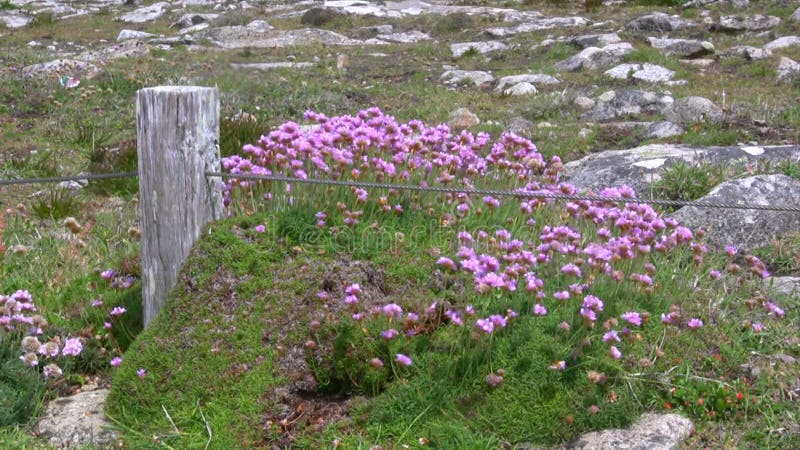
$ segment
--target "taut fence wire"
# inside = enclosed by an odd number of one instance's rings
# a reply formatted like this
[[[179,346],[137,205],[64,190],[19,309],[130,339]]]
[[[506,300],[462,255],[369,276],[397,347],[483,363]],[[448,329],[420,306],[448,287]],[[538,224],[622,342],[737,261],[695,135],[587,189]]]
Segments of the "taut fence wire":
[[[754,210],[800,213],[800,208],[769,205],[745,204],[722,202],[671,200],[667,199],[609,197],[603,196],[579,194],[564,194],[545,192],[473,188],[442,187],[343,180],[315,179],[273,175],[263,175],[239,173],[205,172],[205,176],[227,179],[266,181],[377,189],[414,191],[444,193],[478,195],[573,201],[594,201],[618,203],[637,203],[678,207],[688,206],[700,208]],[[120,172],[122,173],[88,174],[71,176],[39,177],[0,180],[0,186],[53,183],[138,177],[138,172]]]
[[[521,198],[530,198],[581,201],[594,201],[618,203],[637,203],[670,206],[689,206],[701,208],[737,209],[790,212],[800,213],[800,208],[779,206],[700,201],[686,201],[658,199],[611,197],[575,194],[561,194],[545,192],[489,189],[421,186],[398,184],[353,181],[347,180],[305,179],[283,176],[247,174],[237,173],[205,172],[206,176],[218,177],[231,179],[271,181],[352,187],[360,188],[417,191],[445,193],[502,196],[511,196]]]

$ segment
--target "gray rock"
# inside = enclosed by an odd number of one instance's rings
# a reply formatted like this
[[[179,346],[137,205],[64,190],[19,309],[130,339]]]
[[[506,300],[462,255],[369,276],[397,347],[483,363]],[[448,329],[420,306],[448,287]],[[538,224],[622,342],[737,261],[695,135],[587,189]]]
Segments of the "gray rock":
[[[493,37],[503,37],[521,33],[532,32],[546,29],[568,27],[585,26],[590,24],[589,20],[585,18],[576,16],[574,17],[559,17],[538,19],[520,24],[510,27],[500,27],[490,28],[486,30],[487,34]]]
[[[32,17],[22,12],[16,11],[0,11],[0,23],[4,24],[8,28],[18,28],[23,27],[29,24],[33,19]]]
[[[182,15],[179,19],[173,22],[170,26],[172,28],[187,28],[195,26],[202,23],[206,23],[213,20],[217,19],[219,16],[219,14],[209,13],[205,14],[195,13],[191,13]]]
[[[751,46],[736,46],[729,49],[720,56],[726,57],[733,57],[731,56],[742,57],[751,61],[764,59],[772,56],[772,51],[768,49],[764,49]]]
[[[800,63],[797,62],[789,58],[781,57],[777,68],[779,80],[787,79],[791,79],[797,77],[800,72]]]
[[[87,51],[77,55],[78,59],[86,61],[97,61],[102,62],[114,59],[139,56],[149,54],[151,46],[139,40],[127,40],[114,45],[93,51]]]
[[[706,236],[711,242],[719,246],[734,245],[741,249],[748,250],[768,244],[772,239],[800,229],[800,213],[790,212],[727,209],[713,209],[690,207],[683,207],[674,214],[675,218],[691,228],[705,228],[708,232]],[[755,176],[724,182],[698,201],[778,206],[800,208],[800,181],[781,174]]]
[[[664,111],[667,120],[676,124],[685,125],[702,121],[717,122],[721,121],[724,117],[724,112],[719,107],[709,100],[702,97],[692,96],[682,98],[675,101],[672,106]]]
[[[149,41],[150,44],[171,47],[187,45],[194,45],[198,42],[193,37],[188,35],[186,36],[177,36],[163,37],[155,38]]]
[[[142,23],[157,19],[165,14],[169,9],[170,5],[166,2],[160,2],[144,7],[142,7],[123,15],[117,18],[118,21],[129,23]]]
[[[515,134],[519,136],[530,138],[532,137],[532,131],[534,124],[530,121],[521,117],[516,117],[508,127],[507,130],[508,131]]]
[[[22,69],[23,75],[30,77],[44,77],[53,75],[60,76],[70,75],[80,78],[92,78],[100,73],[100,68],[92,64],[85,61],[68,59],[59,59],[43,63],[27,66]]]
[[[266,30],[260,25],[256,26],[255,22],[245,26],[232,26],[203,30],[195,37],[208,39],[211,43],[221,48],[227,49],[246,48],[278,48],[307,45],[314,43],[329,45],[362,45],[364,41],[353,39],[335,32],[311,28],[292,30]]]
[[[646,63],[642,64],[628,63],[616,66],[604,72],[605,75],[615,79],[628,79],[630,78],[647,82],[663,82],[670,81],[675,74],[675,72],[664,67],[657,65]]]
[[[666,32],[673,31],[693,25],[691,22],[682,19],[678,16],[665,14],[666,13],[656,12],[635,19],[626,25],[626,30],[633,32]]]
[[[37,433],[46,437],[49,444],[59,448],[68,448],[80,446],[94,446],[100,448],[110,447],[117,440],[117,436],[103,411],[105,400],[108,394],[108,389],[98,389],[90,391],[84,391],[72,396],[59,398],[50,402],[37,425]]]
[[[388,42],[403,43],[413,43],[426,40],[430,40],[431,36],[426,33],[414,30],[407,32],[380,34],[375,39],[382,42],[374,42],[380,44]],[[373,43],[372,40],[366,40],[365,44]]]
[[[501,77],[495,90],[496,92],[501,92],[506,88],[523,82],[535,85],[540,84],[548,84],[548,85],[561,83],[560,81],[554,77],[544,74],[523,74],[519,75],[513,75]]]
[[[800,36],[785,36],[776,39],[764,45],[763,48],[767,50],[773,50],[785,48],[787,47],[800,45]]]
[[[617,91],[608,91],[602,94],[596,99],[594,107],[586,116],[589,119],[602,122],[606,122],[619,118],[629,116],[648,115],[659,114],[672,105],[674,100],[671,96],[647,91],[635,90],[621,90]]]
[[[634,50],[630,43],[622,42],[608,45],[601,48],[595,47],[589,47],[584,49],[576,55],[555,64],[556,69],[564,70],[574,72],[582,70],[592,70],[617,64],[624,56],[630,53]]]
[[[578,96],[573,100],[573,104],[582,111],[588,111],[592,109],[595,105],[595,101],[589,97],[583,96]]]
[[[789,18],[789,20],[796,22],[800,22],[800,7],[798,7],[792,14]]]
[[[694,427],[691,420],[676,414],[668,414],[646,413],[627,429],[613,429],[596,432],[591,432],[583,435],[576,441],[567,446],[570,450],[673,450],[678,448],[679,444],[689,436]]]
[[[712,30],[718,31],[729,32],[758,31],[767,30],[778,26],[781,22],[780,18],[773,16],[766,16],[759,14],[750,16],[738,15],[720,17],[719,22],[712,26]]]
[[[712,42],[695,40],[647,37],[651,46],[662,51],[662,53],[676,55],[683,58],[699,58],[714,53],[715,49]]]
[[[134,39],[144,39],[149,38],[157,36],[151,33],[139,31],[124,29],[120,31],[116,41],[122,41]]]
[[[537,88],[532,84],[528,82],[521,82],[516,84],[511,87],[504,90],[502,94],[509,96],[521,96],[533,94],[538,92]]]
[[[617,33],[607,33],[603,34],[598,34],[584,35],[576,37],[571,40],[571,43],[582,49],[590,47],[602,47],[611,44],[622,42]]]
[[[659,121],[651,124],[646,128],[645,137],[652,138],[662,139],[670,137],[678,136],[684,133],[684,129],[681,127],[668,121]]]
[[[493,82],[494,78],[490,73],[483,71],[450,70],[449,70],[446,70],[440,78],[443,83],[453,85],[468,82],[474,84],[475,86],[480,87]]]
[[[480,120],[477,115],[465,108],[459,108],[450,113],[447,124],[452,130],[462,130],[480,124]]]
[[[495,51],[508,49],[506,44],[499,41],[486,41],[484,42],[471,42],[451,44],[450,48],[454,58],[458,58],[469,52],[476,52],[480,54],[484,54]]]
[[[395,30],[391,24],[383,24],[381,25],[377,25],[362,27],[361,26],[358,30],[362,36],[380,34],[390,34]]]
[[[562,174],[567,180],[581,189],[598,190],[605,187],[628,185],[632,187],[643,196],[650,192],[651,184],[661,180],[661,171],[679,162],[693,164],[707,163],[745,169],[749,164],[776,164],[782,161],[795,160],[800,157],[800,146],[768,146],[764,147],[746,146],[714,147],[694,147],[671,144],[652,144],[630,149],[620,150],[609,150],[589,155],[579,160],[566,163]]]
[[[771,286],[774,291],[789,296],[800,295],[800,277],[792,277],[787,276],[783,277],[772,277],[764,281],[770,286]]]

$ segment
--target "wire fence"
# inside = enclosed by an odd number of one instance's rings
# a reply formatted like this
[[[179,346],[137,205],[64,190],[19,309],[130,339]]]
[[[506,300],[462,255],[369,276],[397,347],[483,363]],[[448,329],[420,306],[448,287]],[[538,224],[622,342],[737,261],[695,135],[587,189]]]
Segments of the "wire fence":
[[[209,177],[219,177],[225,179],[250,180],[308,184],[378,189],[477,195],[573,201],[593,201],[617,203],[636,203],[676,207],[695,207],[699,208],[753,210],[800,213],[800,207],[705,201],[689,201],[649,198],[626,198],[579,194],[563,194],[548,192],[471,188],[443,187],[344,180],[336,180],[290,177],[286,176],[215,172],[208,171],[204,174]],[[76,181],[100,180],[137,177],[138,172],[123,172],[121,173],[91,174],[70,176],[40,177],[0,180],[0,186],[56,183]]]

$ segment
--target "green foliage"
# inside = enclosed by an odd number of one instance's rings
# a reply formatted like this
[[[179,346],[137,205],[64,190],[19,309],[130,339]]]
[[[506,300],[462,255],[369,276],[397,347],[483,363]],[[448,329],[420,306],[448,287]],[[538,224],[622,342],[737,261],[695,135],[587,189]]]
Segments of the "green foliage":
[[[18,7],[9,0],[4,0],[0,1],[0,10],[11,10],[18,9],[16,8]]]
[[[28,26],[35,27],[45,27],[52,26],[56,23],[57,19],[52,13],[46,12],[36,14],[34,18]]]
[[[81,203],[68,189],[60,189],[56,190],[50,190],[48,194],[38,197],[30,207],[35,216],[41,219],[48,219],[57,220],[76,215],[80,209]]]
[[[734,386],[718,381],[683,377],[675,380],[671,389],[666,393],[664,407],[668,409],[677,408],[693,418],[704,420],[718,420],[744,417],[748,409],[753,407],[752,402],[756,399],[748,394],[748,390],[743,386]]]
[[[106,174],[136,172],[138,168],[138,155],[135,141],[124,141],[113,147],[107,147],[93,148],[89,161],[89,171],[93,174]],[[134,177],[124,178],[89,180],[89,189],[93,192],[103,195],[124,195],[138,192],[138,178]]]
[[[716,186],[724,180],[725,176],[724,167],[707,163],[693,164],[679,161],[661,171],[661,179],[655,183],[654,187],[657,197],[674,200],[689,201],[698,199],[707,194]]]
[[[91,119],[88,119],[76,124],[73,137],[73,143],[84,148],[90,149],[93,152],[100,147],[104,146],[108,142],[109,136],[104,126]]]
[[[24,425],[37,414],[46,391],[46,384],[38,371],[25,367],[19,359],[21,336],[0,330],[0,427],[19,425]]]

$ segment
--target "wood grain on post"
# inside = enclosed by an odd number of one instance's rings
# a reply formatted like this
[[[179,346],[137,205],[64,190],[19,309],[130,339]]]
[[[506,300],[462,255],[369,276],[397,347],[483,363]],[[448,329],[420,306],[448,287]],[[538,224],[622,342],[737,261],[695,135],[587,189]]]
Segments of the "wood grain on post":
[[[175,284],[181,267],[205,224],[223,217],[222,179],[204,176],[206,171],[220,172],[219,135],[219,94],[216,88],[181,86],[164,86],[144,89],[137,91],[137,141],[140,206],[142,285],[145,326],[149,323],[162,307],[168,292]]]

